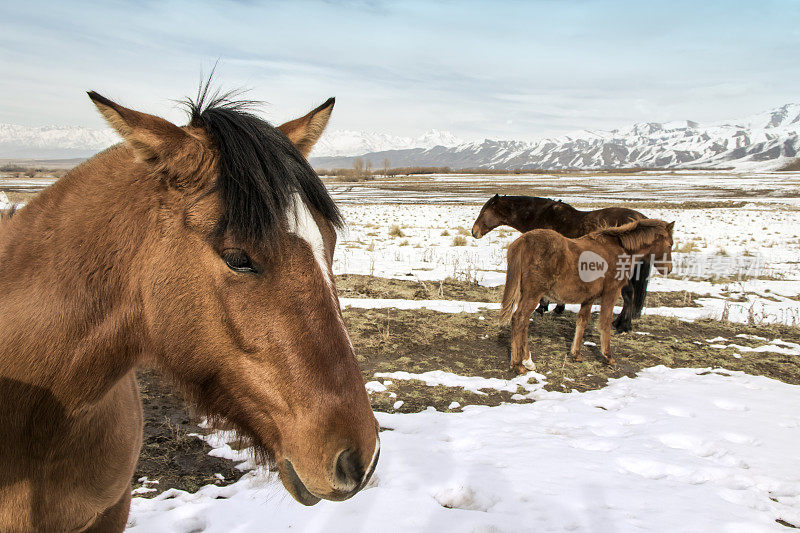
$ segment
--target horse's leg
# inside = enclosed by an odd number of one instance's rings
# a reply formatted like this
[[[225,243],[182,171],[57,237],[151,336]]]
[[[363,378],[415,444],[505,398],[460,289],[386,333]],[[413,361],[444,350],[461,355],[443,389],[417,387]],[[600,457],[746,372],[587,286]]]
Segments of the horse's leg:
[[[621,312],[613,322],[613,326],[618,333],[624,333],[632,330],[632,322],[634,306],[634,284],[632,280],[630,280],[622,289],[623,306]]]
[[[541,315],[542,315],[548,310],[550,302],[545,298],[541,298],[539,301],[539,305],[536,309],[535,312]]]
[[[124,531],[127,522],[131,501],[131,494],[129,485],[118,502],[104,511],[85,532],[88,533],[118,533]]]
[[[601,352],[604,357],[607,364],[616,364],[611,352],[610,345],[611,321],[613,313],[613,305],[619,294],[611,294],[613,295],[604,294],[601,301],[601,307],[598,321],[598,325],[600,330],[601,344]]]
[[[559,303],[561,304],[557,304],[553,311],[553,314],[558,315],[564,314],[563,313],[565,309],[565,304],[563,303]]]
[[[634,285],[633,307],[632,318],[635,319],[640,317],[644,306],[648,287],[651,267],[650,261],[645,260],[637,264],[635,272]]]
[[[582,360],[581,353],[582,341],[585,329],[588,323],[591,313],[591,302],[582,304],[577,316],[575,334],[571,350],[571,355],[576,362],[581,362]]]
[[[526,297],[524,290],[521,300],[512,316],[511,326],[512,332],[512,344],[510,368],[520,374],[524,374],[529,370],[536,370],[528,346],[528,336],[530,317],[539,298],[532,298]]]

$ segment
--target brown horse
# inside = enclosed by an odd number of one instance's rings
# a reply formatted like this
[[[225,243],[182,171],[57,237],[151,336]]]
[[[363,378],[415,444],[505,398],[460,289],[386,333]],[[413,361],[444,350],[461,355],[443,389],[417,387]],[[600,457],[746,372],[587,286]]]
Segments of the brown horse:
[[[277,468],[284,487],[302,504],[348,499],[365,486],[374,469],[379,455],[378,429],[340,310],[331,268],[340,213],[305,158],[325,128],[335,100],[331,99],[305,116],[276,128],[253,115],[243,103],[209,93],[207,84],[190,107],[191,121],[184,127],[119,105],[93,92],[88,94],[106,120],[126,140],[78,166],[0,225],[0,531],[122,531],[130,505],[130,483],[142,441],[142,413],[134,372],[138,364],[151,364],[169,374],[199,410],[248,436],[264,462]]]
[[[500,196],[496,194],[484,204],[473,226],[472,233],[473,237],[480,238],[500,225],[508,225],[523,233],[535,229],[551,229],[569,238],[577,238],[602,228],[622,225],[632,221],[647,218],[642,213],[626,208],[613,207],[589,211],[581,211],[566,203],[545,198],[524,196]],[[620,333],[632,330],[632,319],[639,317],[644,306],[647,289],[650,267],[648,262],[644,261],[637,264],[628,284],[622,289],[623,309],[613,323],[615,329]],[[543,314],[547,309],[550,302],[543,298],[536,311]],[[556,306],[554,313],[559,314],[563,312],[565,306],[561,303]]]
[[[608,365],[615,362],[610,350],[610,334],[613,306],[623,287],[628,282],[634,263],[645,257],[660,272],[666,275],[672,270],[671,255],[673,223],[649,219],[642,219],[621,226],[599,230],[577,239],[570,239],[552,230],[539,229],[527,232],[512,243],[508,250],[508,268],[502,303],[501,318],[512,323],[511,368],[522,374],[535,369],[530,352],[526,348],[530,316],[541,297],[547,296],[562,302],[581,304],[571,351],[575,360],[579,362],[583,336],[594,300],[600,299],[600,312],[598,322],[601,335],[601,351]],[[524,351],[528,355],[523,362]]]

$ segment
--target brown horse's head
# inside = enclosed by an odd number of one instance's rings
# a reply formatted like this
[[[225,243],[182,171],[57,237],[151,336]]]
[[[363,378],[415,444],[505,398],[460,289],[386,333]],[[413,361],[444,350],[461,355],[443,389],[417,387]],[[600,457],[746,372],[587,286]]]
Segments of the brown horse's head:
[[[496,194],[486,202],[482,208],[472,228],[472,236],[475,238],[480,238],[490,231],[502,224],[503,224],[502,218],[496,213],[495,208],[500,199],[499,194]]]
[[[131,223],[148,225],[151,234],[138,251],[134,284],[144,322],[140,333],[143,347],[154,363],[169,372],[202,411],[238,428],[270,463],[277,465],[283,485],[300,502],[310,506],[321,499],[345,500],[363,488],[374,470],[379,454],[378,429],[340,309],[331,269],[340,214],[306,157],[326,127],[335,100],[331,99],[305,116],[275,128],[247,111],[245,105],[222,98],[208,98],[206,90],[190,108],[192,120],[183,128],[158,117],[127,109],[95,93],[88,93],[107,121],[127,142],[106,154],[114,173],[129,175],[128,182],[146,189],[154,206],[146,220]]]
[[[673,265],[671,255],[671,251],[674,243],[673,236],[674,222],[663,223],[666,235],[662,235],[661,238],[654,242],[654,245],[650,252],[653,261],[653,265],[659,273],[666,276],[673,271]]]
[[[666,275],[672,271],[673,267],[671,256],[671,251],[673,244],[673,236],[674,222],[669,223],[656,219],[639,219],[620,226],[605,228],[592,233],[591,236],[603,238],[612,238],[620,244],[626,253],[634,257],[646,258],[661,274]]]

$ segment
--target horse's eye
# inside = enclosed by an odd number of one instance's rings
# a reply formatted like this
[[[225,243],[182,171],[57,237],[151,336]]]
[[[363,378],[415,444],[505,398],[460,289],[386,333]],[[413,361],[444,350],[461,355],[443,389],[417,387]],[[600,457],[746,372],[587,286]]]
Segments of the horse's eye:
[[[243,273],[252,272],[256,272],[256,269],[248,255],[243,250],[237,249],[225,249],[222,254],[222,257],[228,267],[233,271]]]

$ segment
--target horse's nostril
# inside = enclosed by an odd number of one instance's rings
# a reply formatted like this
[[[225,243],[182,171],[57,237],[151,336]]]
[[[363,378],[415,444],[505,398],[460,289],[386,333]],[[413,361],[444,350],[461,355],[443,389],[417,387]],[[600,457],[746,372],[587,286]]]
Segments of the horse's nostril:
[[[336,475],[336,481],[342,485],[342,489],[347,491],[352,490],[359,486],[364,476],[365,472],[364,468],[357,454],[348,449],[346,449],[339,454],[336,461],[335,471]]]

